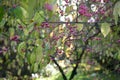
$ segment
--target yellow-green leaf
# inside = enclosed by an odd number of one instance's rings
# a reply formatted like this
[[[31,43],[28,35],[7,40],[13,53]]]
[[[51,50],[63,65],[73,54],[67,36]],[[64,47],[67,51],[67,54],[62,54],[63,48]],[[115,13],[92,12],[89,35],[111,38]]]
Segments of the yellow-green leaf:
[[[24,29],[23,32],[24,30],[24,35],[27,36],[28,36],[29,32],[28,29]]]
[[[120,1],[118,1],[115,5],[114,7],[113,14],[115,21],[116,26],[118,21],[118,16],[120,16]]]
[[[27,18],[28,18],[28,12],[22,7],[19,6],[14,9],[14,14],[18,19],[22,19],[23,20]]]
[[[10,28],[9,31],[11,37],[14,36],[15,31],[14,28]]]
[[[104,36],[105,37],[109,34],[110,30],[110,24],[108,23],[102,23],[101,28],[101,32]]]
[[[81,31],[83,28],[83,24],[77,24],[77,30]]]
[[[18,53],[22,54],[23,53],[25,52],[26,47],[26,43],[25,42],[21,42],[18,46]]]
[[[33,64],[34,64],[34,63],[36,60],[36,55],[33,53],[31,53],[30,58],[30,63]]]
[[[40,12],[36,12],[34,17],[33,18],[34,21],[38,23],[42,23],[40,22],[44,21],[44,12],[42,11],[38,11]]]
[[[66,13],[69,13],[73,10],[73,6],[67,6],[66,9]]]
[[[35,63],[34,66],[34,72],[37,72],[38,70],[38,63]]]

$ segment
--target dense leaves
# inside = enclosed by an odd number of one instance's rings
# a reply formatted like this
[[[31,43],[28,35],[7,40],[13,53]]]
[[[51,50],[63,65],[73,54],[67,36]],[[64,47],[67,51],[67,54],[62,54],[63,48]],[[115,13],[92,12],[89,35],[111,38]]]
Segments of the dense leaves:
[[[113,14],[114,16],[115,21],[116,25],[118,21],[118,16],[120,16],[120,7],[119,9],[120,5],[119,6],[120,2],[119,0],[115,5],[114,8]]]
[[[29,76],[33,73],[42,73],[42,69],[49,63],[52,62],[56,64],[63,77],[64,80],[68,79],[67,78],[61,66],[58,62],[62,60],[69,60],[65,64],[69,64],[64,67],[72,67],[71,75],[69,80],[72,80],[77,73],[77,68],[81,62],[88,62],[88,64],[94,65],[95,61],[100,64],[103,68],[113,71],[119,72],[120,67],[119,62],[120,64],[120,57],[119,53],[120,53],[119,47],[120,39],[119,19],[120,15],[120,0],[115,3],[115,0],[109,1],[111,0],[92,0],[88,1],[72,0],[57,0],[59,1],[53,0],[18,0],[14,1],[8,0],[0,1],[0,77],[5,77],[10,75],[15,76],[21,77],[22,76],[29,75]],[[111,5],[115,5],[112,8]],[[83,59],[87,57],[89,59]]]

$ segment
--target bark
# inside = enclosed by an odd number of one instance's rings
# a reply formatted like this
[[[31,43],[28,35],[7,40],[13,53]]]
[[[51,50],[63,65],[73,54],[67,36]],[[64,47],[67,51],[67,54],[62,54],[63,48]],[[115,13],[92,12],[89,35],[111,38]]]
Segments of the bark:
[[[51,56],[51,57],[53,60],[53,61],[57,66],[64,80],[67,80],[67,78],[62,68],[61,67],[54,58],[54,57]]]

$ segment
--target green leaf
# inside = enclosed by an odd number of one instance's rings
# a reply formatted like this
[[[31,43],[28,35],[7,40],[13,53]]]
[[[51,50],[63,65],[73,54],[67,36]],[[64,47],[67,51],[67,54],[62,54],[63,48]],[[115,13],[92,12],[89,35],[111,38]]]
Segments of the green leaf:
[[[27,19],[29,14],[28,13],[23,7],[18,6],[18,7],[15,8],[13,12],[16,17],[16,18],[24,20],[25,19]]]
[[[62,40],[60,38],[57,42],[57,46],[56,44],[57,47],[61,45]]]
[[[101,32],[104,36],[105,37],[108,35],[111,29],[110,28],[110,24],[108,23],[102,23],[101,28]]]
[[[41,46],[42,48],[42,42],[44,42],[40,39],[37,39],[35,44],[38,46]]]
[[[77,24],[77,30],[81,31],[83,28],[83,24]]]
[[[55,48],[50,48],[52,49],[48,49],[46,52],[48,53],[46,53],[47,55],[52,54],[50,55],[54,54],[55,50]]]
[[[31,53],[30,58],[30,63],[33,64],[34,64],[34,63],[36,60],[36,55],[33,53]]]
[[[4,15],[4,8],[2,7],[0,7],[0,23]]]
[[[34,27],[34,23],[30,23],[27,27],[27,29],[30,33],[32,31]]]
[[[21,42],[18,46],[18,53],[22,54],[26,52],[24,52],[26,48],[26,43],[25,42]]]
[[[16,19],[16,22],[22,26],[26,26],[27,25],[23,23],[20,19]]]
[[[33,31],[30,36],[31,36],[31,38],[39,39],[39,32],[37,31]]]
[[[117,57],[118,60],[120,60],[120,50],[118,50]]]
[[[29,19],[32,19],[35,14],[38,10],[40,6],[40,3],[43,2],[41,3],[45,2],[43,1],[40,2],[39,0],[30,0],[32,1],[26,0],[22,0],[21,2],[21,6],[26,9],[26,10],[29,14],[28,15]]]
[[[44,57],[44,59],[40,64],[39,62],[40,66],[40,69],[44,68],[50,61],[51,60],[47,57],[49,56]]]
[[[4,59],[0,58],[0,64],[3,63],[3,60]]]
[[[47,42],[45,44],[45,50],[49,50],[50,48],[50,44],[51,43]],[[59,42],[58,41],[58,43],[59,43]]]
[[[118,1],[115,5],[114,7],[113,14],[115,21],[116,26],[118,21],[118,16],[120,16],[120,1]]]
[[[34,66],[34,72],[37,72],[38,70],[38,63],[35,63]]]
[[[31,59],[31,53],[26,53],[26,57],[29,64],[31,63],[30,57]]]
[[[25,8],[27,11],[28,6],[27,2],[28,4],[28,0],[21,0],[20,2],[21,6]]]
[[[29,0],[28,7],[29,5],[28,10],[29,14],[29,18],[32,18],[34,16],[35,10],[34,10],[38,4],[35,2],[38,0],[31,0],[30,2]],[[29,6],[30,5],[32,6]]]
[[[21,75],[21,69],[19,69],[17,73],[19,75]]]
[[[24,29],[23,29],[25,37],[26,36],[28,36],[29,32],[31,32],[34,28],[34,23],[29,23],[29,25]]]
[[[44,21],[44,12],[42,11],[38,11],[40,12],[36,12],[34,17],[33,20],[38,23],[42,23],[40,22]]]
[[[119,16],[120,16],[120,1],[118,1],[115,5],[116,10]]]
[[[57,0],[43,0],[47,2],[45,3],[55,4]]]
[[[42,54],[42,46],[39,46],[36,48],[36,55],[38,55],[39,56],[40,54]],[[39,54],[39,55],[38,54]]]
[[[4,17],[0,23],[0,28],[3,28],[6,22],[6,19],[5,21]]]
[[[14,28],[10,28],[9,31],[11,38],[13,36],[15,32]]]
[[[40,62],[43,56],[43,51],[42,44],[42,40],[36,40],[36,46],[37,44],[36,51],[37,52],[35,52],[37,56],[36,57],[37,62]]]
[[[66,13],[69,13],[73,10],[73,6],[67,6],[66,9]]]
[[[40,32],[36,31],[34,33],[35,38],[38,39],[39,39],[39,33]]]
[[[27,36],[28,36],[29,32],[28,29],[24,29],[23,32],[24,30],[24,35]]]

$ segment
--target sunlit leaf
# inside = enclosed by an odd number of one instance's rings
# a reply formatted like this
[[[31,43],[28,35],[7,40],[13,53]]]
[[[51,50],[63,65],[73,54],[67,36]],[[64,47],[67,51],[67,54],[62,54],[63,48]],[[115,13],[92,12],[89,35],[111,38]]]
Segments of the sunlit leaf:
[[[59,7],[55,4],[54,6],[53,4],[53,12],[56,12],[58,8]]]
[[[37,39],[35,43],[37,46],[42,46],[42,40],[41,39]]]
[[[17,7],[13,11],[14,16],[18,19],[17,21],[24,23],[24,24],[28,24],[31,18],[29,18],[29,12],[26,9],[20,6]],[[19,20],[20,20],[20,21]]]
[[[81,31],[83,28],[83,24],[77,24],[77,30]]]
[[[4,17],[0,23],[0,28],[3,28],[6,22],[6,19],[5,21]]]
[[[54,34],[53,30],[50,34],[50,38],[52,38]]]
[[[18,46],[18,53],[23,54],[25,51],[26,47],[26,43],[25,42],[21,42]]]
[[[57,41],[57,45],[55,46],[60,46],[62,42],[62,39],[60,39]]]
[[[59,33],[62,33],[64,31],[64,27],[61,25],[59,25]]]
[[[45,18],[44,13],[43,11],[39,11],[41,12],[36,12],[34,17],[33,20],[38,23],[42,23],[40,22],[44,21],[44,16]]]
[[[37,54],[39,56],[39,60],[41,56],[42,58],[42,46],[38,46],[36,49],[36,56]]]
[[[24,35],[27,36],[28,36],[29,33],[28,29],[24,29]]]
[[[115,21],[116,26],[118,21],[118,16],[120,16],[120,1],[118,1],[115,5],[114,7],[113,14]]]
[[[38,10],[39,12],[41,8],[42,8],[45,1],[46,0],[39,0],[41,1],[37,0],[33,0],[29,1],[27,0],[23,0],[21,1],[21,5],[24,9],[25,7],[25,10],[29,13],[28,16],[29,19],[32,19],[37,12],[38,14]]]
[[[21,69],[19,69],[17,73],[19,75],[21,75]]]
[[[18,6],[18,7],[15,8],[13,12],[14,12],[14,15],[19,19],[23,19],[21,20],[27,19],[29,14],[28,13],[23,7]]]
[[[73,6],[67,6],[66,9],[66,13],[69,13],[73,10]]]
[[[108,23],[102,23],[101,28],[101,32],[104,36],[105,37],[108,35],[111,29],[110,28],[110,24]]]
[[[31,53],[30,58],[30,63],[33,64],[34,64],[34,63],[36,60],[36,55],[33,53]]]
[[[38,70],[38,63],[35,63],[34,66],[34,72],[37,72]]]
[[[46,4],[47,3],[55,4],[57,0],[46,0]]]
[[[44,56],[44,59],[41,61],[40,66],[41,69],[45,67],[50,61],[49,56]]]
[[[28,32],[31,32],[32,31],[34,27],[34,23],[30,23],[27,27]]]
[[[15,32],[14,28],[10,28],[9,31],[11,38],[13,36]]]
[[[69,58],[71,53],[71,49],[68,47],[65,52],[67,58]]]

